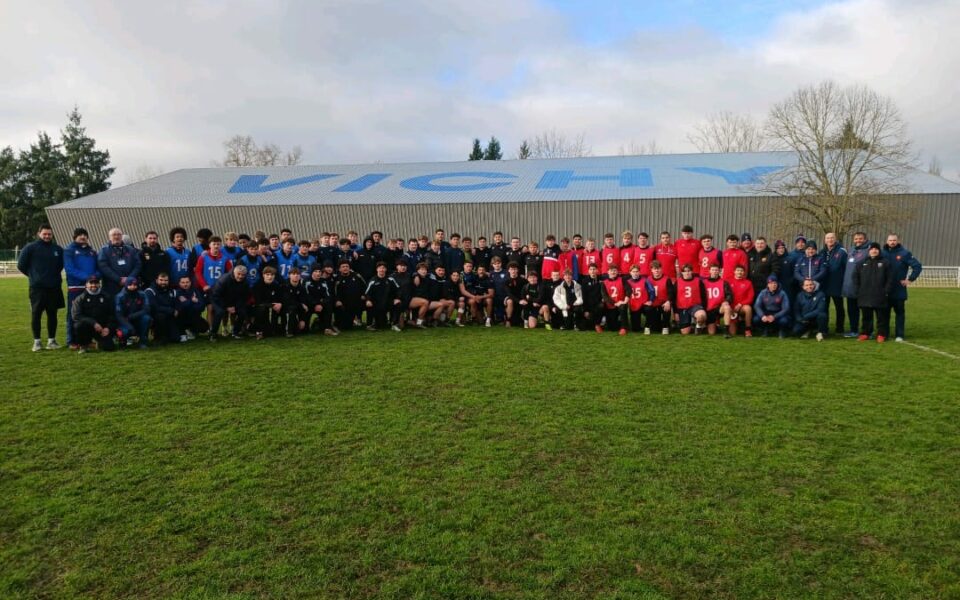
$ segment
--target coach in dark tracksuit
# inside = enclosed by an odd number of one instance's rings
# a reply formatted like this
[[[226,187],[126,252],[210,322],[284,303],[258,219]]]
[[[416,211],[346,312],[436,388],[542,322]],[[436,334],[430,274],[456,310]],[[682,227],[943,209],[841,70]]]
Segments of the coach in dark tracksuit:
[[[853,280],[857,290],[857,300],[861,313],[861,324],[859,340],[864,341],[873,333],[875,317],[877,321],[877,342],[883,342],[889,334],[889,310],[888,297],[892,284],[892,276],[890,264],[881,254],[880,245],[873,241],[869,247],[867,259],[857,265]]]
[[[839,334],[843,334],[846,314],[842,292],[847,259],[847,252],[837,240],[835,235],[827,234],[824,247],[821,251],[820,256],[826,269],[826,275],[821,285],[822,290],[827,298],[828,305],[832,302],[834,306],[836,316],[835,331]]]
[[[889,314],[891,309],[895,314],[895,336],[899,342],[903,339],[905,326],[905,303],[907,299],[907,285],[916,281],[922,270],[922,265],[910,252],[900,244],[898,236],[892,234],[888,237],[886,246],[882,249],[882,256],[889,261],[891,268],[891,287],[889,297],[889,308],[885,319],[889,322]]]
[[[250,288],[246,281],[247,268],[239,264],[229,272],[222,275],[212,286],[210,297],[214,312],[213,325],[210,330],[209,339],[214,342],[221,324],[228,314],[236,314],[236,319],[233,325],[233,337],[240,337],[240,328],[246,319],[247,311],[247,305],[250,294]]]
[[[114,303],[110,297],[102,293],[100,279],[95,275],[89,277],[83,293],[75,299],[70,308],[75,329],[74,333],[80,352],[85,352],[88,345],[95,340],[100,350],[109,351],[114,349],[114,334],[115,320]]]
[[[26,245],[19,256],[17,263],[18,270],[28,277],[29,293],[31,308],[31,324],[34,341],[32,351],[41,351],[41,317],[46,312],[48,337],[47,350],[60,348],[55,339],[57,327],[57,311],[65,306],[63,293],[61,272],[64,267],[64,250],[53,241],[53,231],[49,225],[43,224],[38,231],[38,239]]]

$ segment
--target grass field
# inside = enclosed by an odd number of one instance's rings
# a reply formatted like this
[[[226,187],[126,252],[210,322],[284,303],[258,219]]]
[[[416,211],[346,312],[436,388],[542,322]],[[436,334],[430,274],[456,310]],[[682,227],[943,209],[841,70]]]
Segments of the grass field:
[[[960,597],[960,361],[899,344],[874,342],[619,336],[588,333],[477,329],[343,334],[339,337],[233,341],[119,354],[31,353],[25,281],[0,279],[0,378],[0,597],[106,597],[671,598],[906,598]],[[918,343],[960,355],[959,290],[914,290],[908,305],[907,337]]]

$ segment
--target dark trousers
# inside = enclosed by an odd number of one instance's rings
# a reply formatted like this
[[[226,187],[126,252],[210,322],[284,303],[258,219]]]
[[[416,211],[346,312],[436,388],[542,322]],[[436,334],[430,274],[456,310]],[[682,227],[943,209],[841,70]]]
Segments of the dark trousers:
[[[122,333],[122,337],[127,338],[135,335],[140,338],[140,343],[146,343],[150,325],[152,322],[150,315],[143,315],[138,318],[132,319],[125,319],[121,320],[117,330]]]
[[[904,337],[905,321],[905,300],[895,300],[891,299],[889,302],[889,308],[886,309],[884,320],[885,329],[889,332],[889,320],[891,309],[895,315],[895,324],[894,333],[895,337]]]
[[[74,341],[81,346],[86,346],[95,340],[100,350],[109,351],[114,350],[114,336],[112,335],[105,337],[98,335],[95,330],[93,325],[88,323],[76,323],[74,329]]]
[[[235,306],[223,306],[216,304],[212,304],[214,314],[211,332],[218,332],[223,321],[229,318],[228,308],[235,308],[235,313],[236,317],[232,327],[232,332],[235,336],[240,333],[240,329],[246,318],[247,308],[246,304]]]
[[[861,309],[861,324],[860,333],[863,335],[871,335],[874,331],[874,321],[876,318],[877,326],[877,336],[889,337],[889,308],[867,308],[865,307]]]
[[[179,313],[175,319],[179,332],[182,333],[189,329],[196,334],[201,334],[207,331],[208,327],[208,323],[203,317],[201,311],[191,310],[184,310]]]
[[[157,313],[154,317],[154,341],[175,342],[179,341],[180,331],[177,325],[175,318],[172,314],[163,314]]]
[[[263,333],[269,335],[273,335],[280,332],[282,328],[283,315],[272,310],[272,304],[254,305],[254,331],[258,333]]]
[[[50,304],[42,305],[35,304],[31,309],[31,326],[34,339],[41,339],[41,319],[45,312],[47,319],[47,328],[48,338],[55,338],[58,324],[57,309],[54,305]]]
[[[66,344],[70,345],[76,343],[74,338],[75,332],[74,322],[72,316],[72,309],[73,301],[83,293],[84,289],[79,289],[77,290],[68,290],[68,297],[67,309],[66,313],[67,323]]]
[[[856,297],[846,299],[847,313],[849,320],[851,332],[858,332],[860,323],[860,311]]]
[[[600,323],[604,313],[602,305],[592,306],[587,306],[585,305],[581,314],[581,318],[582,324],[581,328],[586,329],[592,329]]]
[[[361,306],[357,305],[350,305],[344,304],[344,305],[335,309],[335,321],[339,329],[345,330],[352,329],[354,319],[359,317],[363,310]]]
[[[583,320],[583,306],[572,306],[567,311],[566,317],[561,310],[556,313],[558,315],[560,324],[565,329],[572,329]]]
[[[791,320],[789,316],[784,316],[777,319],[771,323],[762,322],[760,316],[754,316],[753,321],[753,326],[762,333],[768,334],[772,332],[787,332],[790,327]]]
[[[642,330],[642,321],[643,309],[648,307],[641,307],[641,309],[636,311],[630,311],[630,317],[631,331],[638,332]]]
[[[605,313],[607,321],[607,329],[617,329],[626,328],[628,324],[627,320],[629,311],[629,306],[626,304],[610,308],[605,307]]]
[[[829,328],[829,319],[828,314],[824,313],[825,314],[820,314],[814,319],[802,321],[797,321],[794,325],[793,330],[795,334],[800,335],[816,329],[818,333],[827,335]]]
[[[844,299],[842,296],[828,296],[828,313],[830,300],[833,303],[836,317],[835,328],[836,333],[844,333],[845,314]]]
[[[389,327],[391,321],[389,308],[384,306],[375,306],[372,308],[367,308],[367,322],[368,326],[373,326],[379,329],[384,329]]]
[[[670,312],[662,310],[662,307],[652,306],[643,306],[643,312],[646,319],[646,326],[652,329],[658,330],[670,327]]]
[[[307,323],[309,316],[300,304],[290,306],[284,306],[283,310],[285,323],[285,330],[287,334],[295,334],[301,332],[299,325],[300,321]],[[302,331],[306,332],[306,326]]]
[[[318,313],[312,311],[308,313],[307,318],[308,323],[307,328],[318,328],[322,331],[330,328],[332,323],[332,315],[331,306],[327,304],[323,304],[322,312]]]

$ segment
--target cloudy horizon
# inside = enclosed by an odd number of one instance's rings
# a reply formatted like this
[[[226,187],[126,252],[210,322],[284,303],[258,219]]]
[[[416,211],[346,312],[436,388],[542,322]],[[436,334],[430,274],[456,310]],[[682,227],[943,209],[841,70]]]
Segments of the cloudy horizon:
[[[960,179],[960,115],[954,105],[960,85],[948,74],[960,67],[960,45],[948,30],[960,15],[960,4],[937,0],[907,3],[889,0],[793,1],[746,0],[707,7],[693,1],[637,3],[637,8],[572,0],[494,0],[480,5],[462,0],[446,2],[225,2],[124,3],[101,1],[80,4],[47,0],[0,7],[0,37],[6,59],[1,67],[0,147],[26,148],[41,130],[54,135],[65,125],[68,111],[78,104],[89,134],[111,153],[115,186],[131,181],[138,171],[204,167],[223,157],[222,141],[239,133],[286,148],[302,146],[304,164],[322,164],[466,160],[473,138],[499,138],[506,158],[513,158],[522,140],[551,129],[572,136],[583,132],[594,155],[615,155],[623,148],[654,143],[664,152],[696,152],[686,135],[710,113],[726,110],[762,119],[772,105],[800,86],[831,79],[843,85],[862,84],[894,100],[904,117],[922,169],[936,155],[947,178]]]

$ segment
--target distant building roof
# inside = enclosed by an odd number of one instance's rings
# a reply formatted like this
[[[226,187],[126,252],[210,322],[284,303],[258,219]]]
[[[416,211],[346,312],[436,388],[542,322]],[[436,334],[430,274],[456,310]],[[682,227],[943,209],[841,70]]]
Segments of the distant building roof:
[[[105,208],[291,205],[413,204],[686,198],[753,196],[761,176],[797,164],[794,152],[761,152],[757,153],[687,154],[524,160],[313,166],[184,169],[58,205],[50,208]],[[960,185],[915,169],[907,176],[911,194],[960,194]]]

